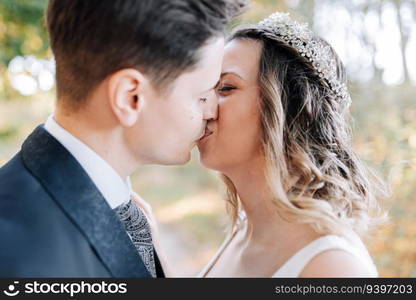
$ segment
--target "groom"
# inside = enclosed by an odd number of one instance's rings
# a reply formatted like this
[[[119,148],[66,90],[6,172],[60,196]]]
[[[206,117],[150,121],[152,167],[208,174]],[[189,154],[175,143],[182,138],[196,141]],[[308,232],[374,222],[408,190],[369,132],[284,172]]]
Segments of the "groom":
[[[214,89],[219,79],[224,42],[223,31],[227,22],[244,4],[239,0],[51,0],[47,12],[47,25],[56,62],[57,88],[57,103],[55,113],[42,125],[38,126],[22,145],[22,150],[0,169],[0,277],[163,277],[164,273],[153,244],[148,220],[144,211],[132,201],[129,175],[143,164],[183,164],[189,160],[191,150],[204,134],[206,121],[216,117],[217,102]]]

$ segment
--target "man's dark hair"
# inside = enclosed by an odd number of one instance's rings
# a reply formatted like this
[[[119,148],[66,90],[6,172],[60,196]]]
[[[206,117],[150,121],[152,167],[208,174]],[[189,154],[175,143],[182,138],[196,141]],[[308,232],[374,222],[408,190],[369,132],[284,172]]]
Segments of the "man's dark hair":
[[[228,21],[245,7],[246,0],[50,0],[47,12],[47,24],[52,49],[55,56],[58,98],[62,95],[75,105],[81,103],[96,86],[109,75],[123,68],[137,68],[150,77],[155,85],[163,89],[180,74],[191,69],[198,63],[198,50],[212,37],[222,33]]]

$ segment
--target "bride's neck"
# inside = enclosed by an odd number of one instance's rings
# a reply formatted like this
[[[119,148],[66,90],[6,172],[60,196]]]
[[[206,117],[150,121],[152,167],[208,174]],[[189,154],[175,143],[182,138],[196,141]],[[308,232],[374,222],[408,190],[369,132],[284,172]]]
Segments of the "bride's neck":
[[[276,207],[273,203],[273,194],[268,186],[264,171],[264,164],[260,158],[252,160],[244,166],[240,165],[238,169],[236,169],[231,172],[226,173],[227,177],[233,182],[241,202],[242,208],[246,215],[247,221],[247,227],[246,238],[252,240],[266,239],[266,236],[272,235],[277,236],[284,233],[287,227],[291,225],[281,218],[278,213]]]
[[[316,237],[317,233],[307,224],[288,222],[279,215],[278,210],[274,202],[274,196],[268,185],[264,171],[265,164],[261,159],[256,160],[252,160],[246,165],[225,174],[233,183],[239,196],[241,202],[242,208],[246,215],[246,225],[243,231],[245,244],[266,245],[277,244],[281,246],[297,240],[301,241],[307,238]]]

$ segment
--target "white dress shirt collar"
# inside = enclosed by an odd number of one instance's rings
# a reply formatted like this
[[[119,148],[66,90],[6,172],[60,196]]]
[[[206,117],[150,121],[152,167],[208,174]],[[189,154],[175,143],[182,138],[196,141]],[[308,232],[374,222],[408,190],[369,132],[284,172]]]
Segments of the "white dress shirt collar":
[[[58,124],[51,115],[44,124],[44,128],[56,139],[71,153],[84,169],[106,200],[109,205],[112,209],[129,200],[131,193],[131,184],[129,176],[123,180],[121,176],[102,158],[95,152],[85,144]]]

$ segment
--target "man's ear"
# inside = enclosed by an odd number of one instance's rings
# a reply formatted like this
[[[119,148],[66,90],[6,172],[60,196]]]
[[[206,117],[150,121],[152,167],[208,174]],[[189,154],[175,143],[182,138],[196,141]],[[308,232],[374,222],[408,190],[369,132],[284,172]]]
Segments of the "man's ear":
[[[112,74],[109,79],[108,84],[108,93],[110,106],[122,126],[129,127],[133,126],[137,121],[141,107],[143,93],[141,93],[146,82],[146,77],[139,71],[135,69],[122,69]]]

